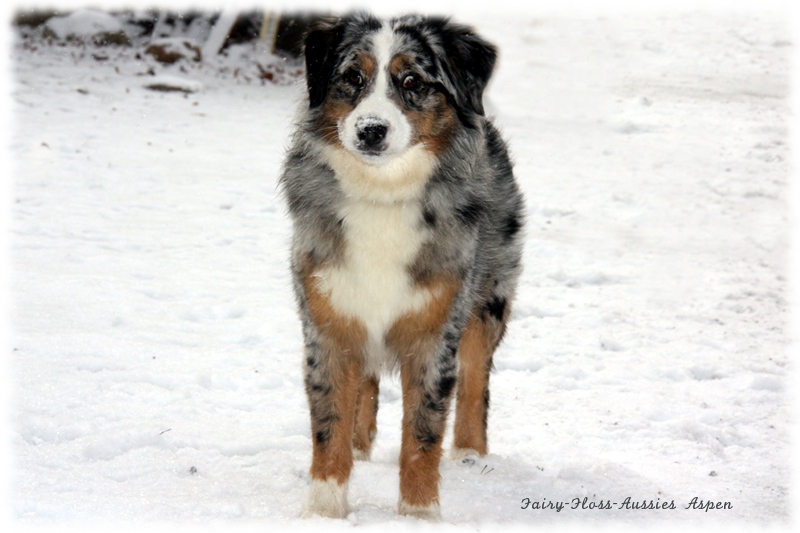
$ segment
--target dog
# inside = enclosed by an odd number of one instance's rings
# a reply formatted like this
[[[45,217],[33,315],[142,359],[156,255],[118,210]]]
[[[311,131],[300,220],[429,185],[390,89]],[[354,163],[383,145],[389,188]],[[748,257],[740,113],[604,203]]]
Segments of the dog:
[[[457,388],[452,455],[456,457],[487,454],[488,385],[493,353],[504,334],[521,268],[523,201],[504,140],[484,113],[483,94],[496,62],[497,49],[469,28],[445,18],[409,15],[383,21],[361,11],[313,23],[304,36],[307,91],[279,182],[293,223],[291,269],[304,339],[304,382],[310,411],[312,443],[311,482],[304,516],[346,517],[348,480],[355,459],[368,460],[375,435],[381,372],[399,369],[403,405],[399,513],[435,520],[440,517],[439,488],[442,441],[453,391]]]

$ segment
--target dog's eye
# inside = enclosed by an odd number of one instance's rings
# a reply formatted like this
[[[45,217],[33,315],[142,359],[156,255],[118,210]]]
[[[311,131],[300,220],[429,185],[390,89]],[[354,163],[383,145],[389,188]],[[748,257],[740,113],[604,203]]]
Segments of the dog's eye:
[[[420,79],[416,76],[411,73],[403,78],[401,86],[404,90],[413,91],[419,87],[420,83]]]
[[[354,86],[359,88],[363,87],[364,83],[364,77],[359,71],[354,69],[350,69],[345,73],[344,78],[347,82]]]

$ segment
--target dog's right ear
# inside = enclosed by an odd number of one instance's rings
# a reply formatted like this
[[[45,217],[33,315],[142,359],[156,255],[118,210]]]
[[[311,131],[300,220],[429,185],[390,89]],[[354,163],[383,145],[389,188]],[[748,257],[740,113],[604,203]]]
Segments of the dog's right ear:
[[[311,26],[305,37],[304,44],[304,49],[306,69],[306,78],[310,104],[310,108],[318,107],[323,103],[327,95],[331,80],[336,64],[336,53],[343,37],[343,26],[335,21],[327,20],[318,22]]]

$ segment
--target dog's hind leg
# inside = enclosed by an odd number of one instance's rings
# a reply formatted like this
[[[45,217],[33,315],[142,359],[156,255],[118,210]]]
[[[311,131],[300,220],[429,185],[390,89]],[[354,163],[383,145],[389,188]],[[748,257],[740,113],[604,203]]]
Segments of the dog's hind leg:
[[[353,438],[354,456],[355,460],[369,460],[373,441],[377,432],[377,420],[379,385],[379,378],[371,376],[363,376],[360,381],[357,400],[355,426]]]
[[[400,492],[399,513],[431,520],[440,519],[439,487],[440,475],[439,470],[442,451],[442,439],[444,434],[452,387],[455,382],[455,360],[451,370],[436,377],[433,386],[426,386],[426,382],[431,382],[430,377],[425,374],[433,372],[427,365],[408,360],[401,368],[401,378],[403,390],[403,405],[402,442],[400,456]]]
[[[502,337],[509,312],[509,307],[504,301],[494,297],[480,312],[479,316],[472,318],[463,332],[459,348],[459,367],[453,447],[451,455],[455,460],[471,455],[484,456],[488,451],[487,432],[488,412],[490,400],[489,382],[493,353]]]

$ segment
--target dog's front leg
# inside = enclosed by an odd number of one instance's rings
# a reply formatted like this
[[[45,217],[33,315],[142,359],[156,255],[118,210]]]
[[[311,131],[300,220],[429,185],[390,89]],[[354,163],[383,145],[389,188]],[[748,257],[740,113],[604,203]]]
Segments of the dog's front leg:
[[[387,344],[399,356],[403,399],[402,442],[400,456],[400,513],[435,520],[440,517],[439,494],[439,467],[442,451],[442,442],[451,394],[457,379],[456,353],[460,336],[452,316],[452,306],[460,287],[459,280],[443,277],[429,281],[427,286],[435,296],[421,312],[407,314],[395,323],[386,338]]]
[[[343,518],[347,513],[347,484],[353,465],[353,438],[357,399],[363,361],[363,350],[366,334],[362,325],[354,319],[344,317],[334,311],[327,297],[318,291],[312,276],[306,276],[304,284],[303,308],[307,311],[304,330],[306,343],[305,356],[305,386],[310,409],[313,453],[310,471],[311,482],[307,504],[304,516],[316,514],[328,517]]]
[[[311,481],[305,515],[314,514],[341,519],[347,515],[347,484],[353,464],[353,436],[357,394],[361,364],[357,357],[336,350],[327,353],[307,354],[305,380],[310,410],[313,452],[310,472]]]

